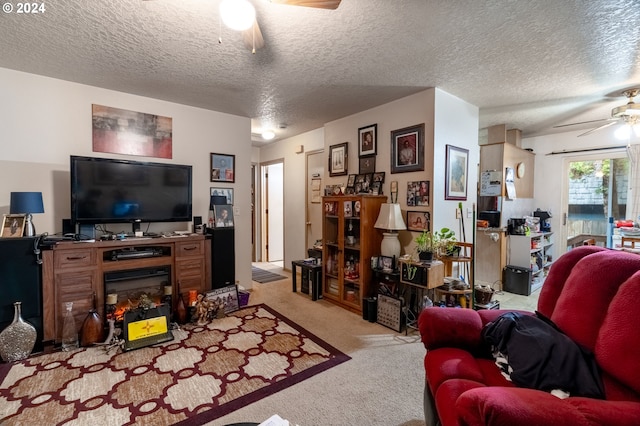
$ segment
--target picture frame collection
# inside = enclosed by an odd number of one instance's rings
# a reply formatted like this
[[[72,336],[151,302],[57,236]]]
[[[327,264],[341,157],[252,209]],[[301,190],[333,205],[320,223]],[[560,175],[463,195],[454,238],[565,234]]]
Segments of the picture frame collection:
[[[226,204],[212,205],[209,212],[209,226],[216,228],[234,228],[234,188],[230,187],[225,187],[217,186],[215,187],[210,187],[210,196],[224,196],[226,199]],[[210,153],[210,181],[218,183],[235,183],[235,170],[236,164],[235,159],[235,155],[231,154],[215,153]]]

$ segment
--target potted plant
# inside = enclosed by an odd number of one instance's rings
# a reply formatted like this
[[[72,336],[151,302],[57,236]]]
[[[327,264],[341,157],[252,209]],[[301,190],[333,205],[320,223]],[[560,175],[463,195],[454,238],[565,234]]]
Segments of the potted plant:
[[[450,256],[456,254],[456,249],[459,250],[459,247],[456,246],[456,242],[457,242],[454,231],[446,227],[444,227],[439,230],[433,233],[432,241],[433,251],[437,253],[442,256]]]
[[[429,231],[423,229],[423,232],[417,236],[414,240],[416,244],[416,251],[420,260],[423,261],[429,261],[433,259],[433,254],[436,250],[434,235]]]

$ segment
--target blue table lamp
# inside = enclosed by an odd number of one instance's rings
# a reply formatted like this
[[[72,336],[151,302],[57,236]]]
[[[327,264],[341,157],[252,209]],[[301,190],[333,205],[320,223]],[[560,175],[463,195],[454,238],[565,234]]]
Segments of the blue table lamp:
[[[10,214],[26,214],[26,219],[24,232],[24,236],[35,236],[35,228],[32,221],[32,213],[44,213],[43,199],[41,192],[11,192],[10,197]]]

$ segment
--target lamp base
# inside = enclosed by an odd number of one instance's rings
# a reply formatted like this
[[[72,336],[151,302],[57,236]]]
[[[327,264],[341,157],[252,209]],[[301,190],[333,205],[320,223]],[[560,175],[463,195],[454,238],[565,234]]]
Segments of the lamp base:
[[[399,241],[397,233],[389,232],[383,232],[383,239],[381,245],[381,255],[383,256],[399,258],[401,250],[401,246]]]
[[[27,214],[24,229],[24,236],[35,236],[35,228],[32,221],[32,216],[31,214]]]

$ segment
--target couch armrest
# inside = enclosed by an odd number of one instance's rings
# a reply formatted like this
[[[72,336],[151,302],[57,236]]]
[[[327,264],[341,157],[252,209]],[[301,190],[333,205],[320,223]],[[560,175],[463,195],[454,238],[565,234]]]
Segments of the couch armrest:
[[[588,425],[635,425],[640,414],[640,403],[624,401],[610,401],[576,397],[560,399],[547,392],[530,389],[499,387],[483,387],[469,390],[463,393],[456,401],[455,406],[456,412],[464,424],[473,425],[510,426],[514,425],[525,426],[552,426],[562,424],[575,426]]]
[[[483,323],[477,311],[471,309],[428,307],[423,310],[420,315],[418,321],[418,325],[422,341],[426,349],[430,350],[443,347],[453,347],[473,350],[479,347],[481,342],[481,332]]]

